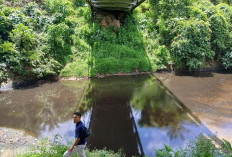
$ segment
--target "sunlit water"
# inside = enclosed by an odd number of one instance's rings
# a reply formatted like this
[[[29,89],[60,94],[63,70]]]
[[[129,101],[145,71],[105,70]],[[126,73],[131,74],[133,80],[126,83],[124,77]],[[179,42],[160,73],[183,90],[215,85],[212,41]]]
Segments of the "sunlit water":
[[[47,83],[15,90],[4,91],[0,92],[0,127],[6,127],[20,129],[26,131],[35,137],[40,138],[46,137],[53,139],[56,134],[60,134],[64,143],[68,139],[74,139],[74,125],[72,121],[72,113],[80,110],[83,114],[82,121],[91,129],[92,133],[89,137],[87,145],[91,149],[106,149],[115,151],[122,150],[129,156],[135,155],[140,156],[144,155],[152,156],[155,149],[163,148],[165,143],[173,148],[184,147],[186,143],[197,136],[201,133],[212,135],[214,134],[205,126],[201,122],[190,110],[176,100],[167,90],[159,84],[155,78],[148,75],[141,75],[139,76],[122,76],[97,79],[73,81],[63,81]]]

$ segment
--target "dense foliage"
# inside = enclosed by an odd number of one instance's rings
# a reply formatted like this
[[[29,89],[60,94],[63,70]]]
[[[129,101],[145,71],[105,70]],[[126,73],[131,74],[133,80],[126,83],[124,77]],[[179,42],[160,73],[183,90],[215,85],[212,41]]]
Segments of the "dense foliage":
[[[0,12],[1,16],[0,20],[1,24],[0,29],[1,34],[0,39],[0,65],[1,70],[0,77],[1,81],[7,80],[7,77],[26,79],[46,77],[59,75],[61,69],[69,59],[67,54],[71,54],[70,46],[72,42],[70,36],[73,31],[73,29],[65,18],[72,13],[70,1],[53,0],[55,1],[45,0],[43,7],[33,2],[30,3],[23,8],[8,7],[2,4]]]
[[[183,69],[192,70],[204,67],[208,67],[212,66],[213,59],[226,69],[232,66],[232,9],[230,0],[164,0],[152,0],[146,1],[137,8],[122,21],[120,28],[111,27],[105,28],[101,26],[97,20],[93,21],[91,15],[91,10],[85,4],[84,0],[39,0],[26,2],[22,0],[12,1],[0,0],[0,9],[0,82],[5,81],[9,78],[16,79],[26,79],[50,77],[61,75],[62,76],[92,76],[109,73],[148,71],[155,71],[159,69]]]
[[[232,37],[231,20],[232,8],[229,1],[214,1],[213,3],[208,0],[199,1],[187,0],[150,0],[149,3],[151,7],[151,15],[157,31],[157,35],[160,43],[165,45],[168,50],[169,50],[172,60],[177,68],[186,69],[192,70],[200,68],[210,63],[213,59],[218,61],[222,65],[226,68],[231,67],[231,53],[232,43],[231,45]]]

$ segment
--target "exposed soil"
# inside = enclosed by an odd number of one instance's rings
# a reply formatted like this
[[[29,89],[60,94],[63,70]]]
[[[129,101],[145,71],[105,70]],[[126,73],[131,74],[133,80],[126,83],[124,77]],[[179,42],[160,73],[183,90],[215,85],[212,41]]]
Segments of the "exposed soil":
[[[0,127],[0,156],[3,157],[8,157],[13,156],[17,154],[21,154],[27,152],[29,149],[38,144],[38,140],[32,136],[30,134],[23,131],[7,128]]]

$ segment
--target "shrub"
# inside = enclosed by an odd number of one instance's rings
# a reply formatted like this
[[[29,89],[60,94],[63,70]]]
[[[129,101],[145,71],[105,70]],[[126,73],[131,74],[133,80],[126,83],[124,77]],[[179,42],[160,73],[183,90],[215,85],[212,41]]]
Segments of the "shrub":
[[[166,18],[173,17],[179,17],[188,16],[190,12],[190,10],[189,6],[191,6],[193,1],[191,0],[160,0],[158,3],[159,11],[161,16],[166,19]],[[153,0],[156,1],[158,0]]]
[[[212,43],[212,47],[215,52],[217,52],[218,58],[220,58],[220,57],[224,51],[232,46],[232,38],[230,38],[231,36],[229,34],[229,24],[226,20],[224,16],[221,14],[217,13],[217,14],[212,15],[209,20],[212,32],[212,37],[211,39]]]
[[[165,145],[165,148],[163,149],[154,150],[156,151],[156,156],[159,157],[208,157],[223,156],[227,156],[230,154],[222,154],[222,149],[220,148],[216,148],[214,144],[213,145],[213,140],[203,136],[203,134],[201,134],[195,139],[189,142],[185,148],[174,150],[170,147]]]
[[[213,143],[213,140],[211,139],[209,139],[202,134],[198,136],[197,139],[190,142],[181,154],[183,156],[198,156],[207,157],[222,156],[222,155],[219,150],[220,149],[217,149]]]
[[[76,77],[80,76],[82,77],[85,76],[89,76],[89,67],[87,62],[83,59],[78,59],[66,65],[62,70],[60,74],[61,76],[65,77],[74,76],[78,76]]]
[[[230,25],[230,31],[231,29],[232,25],[231,27],[232,21],[232,6],[230,6],[224,3],[221,3],[216,6],[215,7],[218,12],[222,14],[223,14],[223,15],[226,19],[226,20]]]
[[[34,2],[29,3],[28,5],[23,8],[23,13],[27,16],[32,17],[41,15],[41,13],[39,9],[38,10],[38,5]]]
[[[72,0],[73,3],[75,7],[83,7],[85,5],[85,1],[83,0]]]
[[[230,0],[211,0],[214,4],[218,4],[224,2],[222,3],[226,3],[230,5],[232,4],[232,1]]]
[[[42,58],[41,60],[36,61],[31,64],[33,64],[33,68],[32,71],[33,75],[38,78],[42,78],[51,77],[59,75],[60,71],[61,71],[62,65],[57,61],[52,58],[45,58],[47,59]]]
[[[14,73],[18,75],[23,75],[25,74],[23,65],[22,64],[23,58],[15,48],[15,45],[12,43],[7,41],[0,45],[0,57],[1,69],[3,69],[2,76],[3,80],[6,80],[6,78],[3,78],[7,76],[7,74],[6,70],[10,70],[9,71]]]
[[[53,14],[54,18],[53,22],[57,24],[58,23],[64,22],[65,18],[70,15],[71,15],[73,11],[72,7],[72,3],[68,0],[45,0],[45,2],[44,7],[47,12],[51,14]]]
[[[211,58],[214,56],[214,52],[210,49],[210,31],[209,24],[206,22],[195,19],[190,20],[186,21],[184,20],[179,23],[183,26],[179,35],[175,37],[171,45],[171,53],[178,68],[187,68],[190,70],[202,67],[203,63],[204,63],[206,58]]]
[[[8,74],[7,73],[6,65],[3,63],[1,63],[0,66],[0,84],[3,82],[7,81]]]
[[[232,48],[231,50],[227,50],[224,54],[225,55],[221,58],[222,62],[222,64],[227,70],[227,68],[232,67]]]
[[[34,30],[46,31],[49,25],[52,25],[53,23],[54,18],[52,17],[46,16],[44,12],[45,11],[40,10],[38,4],[37,4],[33,2],[30,3],[26,6],[24,7],[22,11],[26,17],[22,17],[25,19],[30,19],[29,22],[27,22],[29,26],[30,27]]]
[[[53,25],[49,26],[48,31],[48,52],[53,58],[59,62],[64,65],[67,61],[71,53],[71,49],[70,44],[72,43],[72,39],[71,36],[73,32],[73,30],[63,23],[55,25]]]
[[[208,18],[206,13],[201,9],[197,6],[192,6],[191,9],[190,17],[192,18],[196,18],[200,20],[202,20],[206,22],[208,21]]]
[[[1,8],[0,13],[0,44],[4,42],[3,41],[9,40],[8,39],[10,31],[13,29],[13,26],[9,19],[7,18],[6,7],[0,6],[0,10]]]
[[[28,149],[24,152],[28,152],[29,153],[22,154],[16,154],[16,157],[46,157],[59,157],[63,156],[64,152],[68,150],[69,147],[66,145],[59,142],[59,135],[55,135],[54,141],[52,142],[47,139],[43,139],[39,140],[39,143],[34,147]],[[116,153],[112,151],[102,150],[96,150],[88,151],[90,150],[85,150],[86,156],[91,157],[125,157],[125,155],[121,152]],[[68,144],[70,144],[71,145],[69,141]],[[19,152],[21,153],[23,151]],[[17,153],[17,151],[15,152]]]
[[[10,34],[10,36],[12,40],[16,45],[17,49],[23,53],[29,56],[35,48],[37,44],[36,37],[32,31],[28,27],[23,25],[24,24],[19,24],[15,26],[15,27]]]

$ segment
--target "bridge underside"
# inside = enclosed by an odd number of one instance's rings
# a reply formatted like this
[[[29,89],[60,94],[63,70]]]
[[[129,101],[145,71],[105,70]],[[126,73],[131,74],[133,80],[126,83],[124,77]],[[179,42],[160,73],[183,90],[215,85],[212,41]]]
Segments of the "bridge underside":
[[[94,8],[102,10],[113,11],[130,11],[134,9],[141,4],[141,3],[145,1],[146,0],[86,0],[89,5]]]

